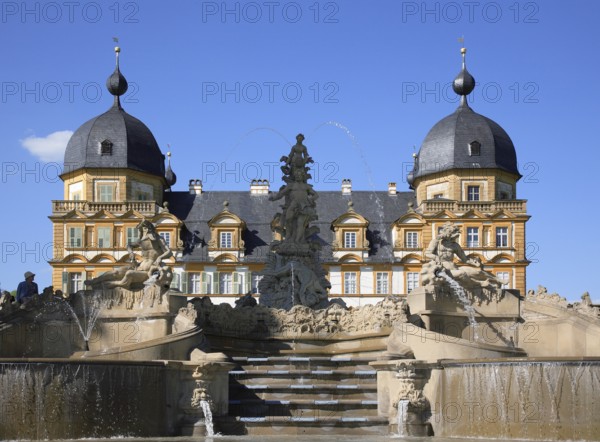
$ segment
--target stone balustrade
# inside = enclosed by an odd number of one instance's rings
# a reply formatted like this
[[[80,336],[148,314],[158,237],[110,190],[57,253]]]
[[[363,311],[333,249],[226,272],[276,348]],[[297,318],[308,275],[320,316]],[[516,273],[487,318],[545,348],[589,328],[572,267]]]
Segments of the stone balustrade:
[[[495,212],[501,210],[507,210],[516,213],[527,213],[526,200],[513,200],[491,201],[459,201],[437,200],[426,200],[422,202],[421,207],[423,213],[432,213],[439,212],[443,210],[448,210],[457,213],[462,213],[467,212],[470,210],[477,210],[483,212]]]
[[[95,202],[84,200],[52,200],[52,214],[63,214],[75,210],[86,212],[96,213],[103,210],[113,213],[124,213],[132,209],[145,215],[153,215],[157,213],[159,207],[155,201],[133,201],[111,202]]]

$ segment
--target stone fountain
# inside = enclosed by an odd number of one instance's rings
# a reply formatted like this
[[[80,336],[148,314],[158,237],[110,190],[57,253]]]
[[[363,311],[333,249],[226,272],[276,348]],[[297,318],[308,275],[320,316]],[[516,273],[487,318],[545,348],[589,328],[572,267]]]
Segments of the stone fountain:
[[[0,436],[10,439],[45,439],[201,435],[211,430],[210,416],[227,414],[228,371],[233,367],[224,354],[203,352],[203,332],[196,324],[176,319],[187,300],[168,290],[173,271],[162,262],[172,253],[149,221],[139,224],[140,240],[130,245],[131,263],[85,283],[90,288],[65,299],[60,292],[47,287],[43,295],[20,307],[4,300],[0,314],[0,375],[1,400]],[[133,255],[134,248],[141,251],[141,261],[137,262]]]
[[[311,158],[300,134],[289,155],[281,158],[284,185],[268,199],[283,202],[271,225],[275,236],[260,286],[260,302],[250,295],[240,296],[234,308],[228,304],[214,305],[209,297],[191,300],[169,290],[173,270],[164,262],[172,253],[148,220],[139,225],[140,240],[130,246],[130,263],[87,282],[87,289],[68,299],[51,288],[22,308],[3,295],[0,304],[0,436],[10,439],[199,436],[216,434],[285,435],[442,436],[514,439],[595,440],[600,432],[598,392],[600,388],[600,313],[587,294],[574,306],[542,287],[523,298],[518,292],[501,289],[501,283],[476,260],[469,259],[456,240],[459,230],[448,222],[427,248],[420,286],[405,298],[391,296],[376,304],[353,309],[327,297],[329,285],[319,261],[319,241],[315,225],[317,194],[309,183]],[[141,260],[134,260],[134,250],[140,250]]]

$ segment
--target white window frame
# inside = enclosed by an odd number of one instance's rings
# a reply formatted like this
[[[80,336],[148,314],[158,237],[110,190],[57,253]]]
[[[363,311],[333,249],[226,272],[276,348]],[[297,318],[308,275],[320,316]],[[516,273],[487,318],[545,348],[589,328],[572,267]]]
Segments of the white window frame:
[[[111,246],[111,227],[102,226],[97,228],[97,247],[100,248],[110,248]],[[105,235],[101,235],[101,232],[107,232],[108,234],[106,238]]]
[[[467,248],[474,248],[479,247],[480,241],[479,232],[479,228],[477,227],[468,227],[466,228],[467,234],[466,233],[467,239]]]
[[[499,271],[501,272],[496,272],[496,278],[500,280],[501,281],[506,281],[506,283],[502,283],[502,289],[509,289],[511,284],[511,275],[509,271]]]
[[[344,234],[344,240],[343,245],[344,243],[344,248],[356,248],[357,240],[357,232],[353,231],[345,231]]]
[[[219,232],[219,248],[222,249],[231,249],[233,246],[233,232],[229,231],[223,231]]]
[[[95,181],[95,202],[116,202],[118,198],[118,181]],[[110,189],[110,194],[107,198],[107,194],[102,189]]]
[[[135,227],[127,227],[126,230],[126,245],[128,245],[138,241],[139,239],[139,230]]]
[[[204,271],[203,273],[202,271],[202,277],[201,281],[202,281],[201,293],[204,294],[212,294],[214,293],[213,286],[213,273]]]
[[[376,294],[390,294],[389,273],[387,272],[376,272],[376,285],[375,289]]]
[[[508,227],[496,227],[496,247],[500,248],[504,248],[508,247]],[[502,232],[499,230],[503,230]]]
[[[407,293],[409,293],[419,286],[419,273],[417,272],[407,272],[406,275],[406,289]]]
[[[414,249],[418,248],[418,232],[414,231],[406,231],[405,234],[405,247]]]
[[[190,294],[201,294],[202,292],[202,284],[201,273],[199,272],[191,272],[187,275],[189,276],[189,281],[188,290]]]
[[[234,294],[234,272],[219,272],[219,294]]]
[[[480,186],[478,185],[468,185],[467,188],[467,201],[480,201]]]
[[[83,274],[80,272],[70,272],[69,275],[69,294],[74,294],[83,289]]]
[[[234,276],[234,293],[242,295],[244,295],[245,281],[245,273],[243,272],[236,272]]]
[[[344,294],[358,294],[358,277],[357,272],[344,272]]]
[[[164,241],[165,241],[166,245],[170,247],[171,245],[171,232],[159,232],[159,234]]]
[[[70,248],[82,248],[83,246],[83,228],[81,227],[69,227],[69,237],[68,243]],[[78,235],[74,233],[78,231]]]
[[[83,182],[80,181],[69,185],[69,199],[71,200],[78,201],[82,200],[83,192]]]

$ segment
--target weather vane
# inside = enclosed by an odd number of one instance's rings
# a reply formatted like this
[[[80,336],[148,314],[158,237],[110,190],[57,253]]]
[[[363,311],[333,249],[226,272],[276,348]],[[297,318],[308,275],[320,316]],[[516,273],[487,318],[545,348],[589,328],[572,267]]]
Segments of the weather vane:
[[[459,43],[464,44],[464,35],[462,36],[457,39]]]
[[[119,41],[119,38],[117,37],[113,37],[113,41],[116,43],[120,42]]]

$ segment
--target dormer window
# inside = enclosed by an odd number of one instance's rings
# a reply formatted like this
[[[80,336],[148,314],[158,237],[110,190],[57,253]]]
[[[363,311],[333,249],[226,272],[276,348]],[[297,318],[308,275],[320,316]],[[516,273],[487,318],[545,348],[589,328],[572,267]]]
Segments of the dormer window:
[[[105,155],[112,155],[112,150],[113,144],[110,140],[105,140],[100,143],[100,154],[104,156]]]
[[[470,143],[469,144],[469,156],[480,156],[481,148],[481,143],[478,142],[478,141],[474,141]]]
[[[246,223],[236,215],[228,210],[229,201],[224,201],[224,209],[208,221],[208,223],[211,233],[211,238],[208,243],[208,253],[210,259],[220,262],[237,262],[244,257],[245,251],[245,243],[242,238],[243,233],[246,229]]]
[[[352,202],[349,202],[349,211],[335,219],[332,223],[331,228],[333,231],[332,252],[335,259],[345,262],[350,258],[355,260],[355,262],[360,262],[368,257],[369,249],[369,242],[367,239],[367,231],[369,223],[365,218],[354,210]],[[347,254],[351,249],[352,255]]]

